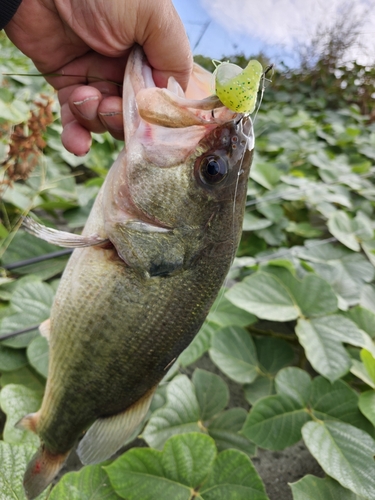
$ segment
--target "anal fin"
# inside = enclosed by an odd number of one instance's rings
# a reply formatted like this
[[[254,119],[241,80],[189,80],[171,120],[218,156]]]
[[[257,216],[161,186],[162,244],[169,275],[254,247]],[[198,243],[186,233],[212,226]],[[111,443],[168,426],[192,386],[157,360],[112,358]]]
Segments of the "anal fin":
[[[22,224],[26,231],[41,239],[58,246],[69,248],[80,248],[92,246],[102,245],[108,242],[109,240],[101,237],[97,234],[93,234],[88,236],[79,235],[47,227],[40,224],[29,217],[24,217]]]
[[[86,465],[99,463],[109,458],[121,448],[132,435],[146,415],[156,388],[156,386],[149,391],[139,400],[125,411],[119,414],[110,417],[99,419],[91,426],[81,441],[77,449],[78,455],[82,463]]]
[[[49,341],[50,335],[50,318],[48,318],[48,319],[42,322],[39,326],[39,330],[40,334],[44,337]]]

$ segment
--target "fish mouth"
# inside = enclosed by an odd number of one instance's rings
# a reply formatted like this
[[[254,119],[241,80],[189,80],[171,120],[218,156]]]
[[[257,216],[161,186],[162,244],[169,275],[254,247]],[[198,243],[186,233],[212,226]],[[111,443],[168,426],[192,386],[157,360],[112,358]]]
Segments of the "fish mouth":
[[[152,74],[152,70],[141,47],[136,46],[129,59],[130,71],[127,71],[133,91],[139,117],[149,124],[170,128],[185,128],[193,126],[204,126],[213,128],[243,116],[230,110],[223,105],[217,96],[213,94],[214,84],[214,75],[195,64],[186,92],[185,93],[174,77],[169,78],[167,88],[156,87]],[[124,81],[124,90],[128,86]]]

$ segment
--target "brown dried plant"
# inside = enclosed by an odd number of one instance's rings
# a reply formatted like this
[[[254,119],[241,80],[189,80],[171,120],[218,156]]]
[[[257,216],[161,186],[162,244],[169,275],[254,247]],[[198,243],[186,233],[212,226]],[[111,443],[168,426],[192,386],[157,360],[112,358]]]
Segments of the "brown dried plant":
[[[7,157],[3,165],[5,172],[5,177],[2,183],[9,184],[18,180],[26,180],[38,163],[40,157],[46,145],[43,134],[54,119],[52,111],[53,97],[49,96],[41,95],[41,99],[34,102],[35,109],[31,111],[31,115],[27,123],[22,123],[15,125],[11,131],[9,145],[9,149]]]

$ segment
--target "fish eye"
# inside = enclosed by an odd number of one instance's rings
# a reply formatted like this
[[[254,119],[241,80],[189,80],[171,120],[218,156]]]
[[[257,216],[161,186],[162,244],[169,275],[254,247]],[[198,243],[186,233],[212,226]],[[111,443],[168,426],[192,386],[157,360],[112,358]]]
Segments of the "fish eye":
[[[209,155],[211,156],[204,157],[200,164],[200,176],[202,181],[209,184],[217,184],[224,180],[228,173],[228,166],[226,160],[219,156],[215,155]]]

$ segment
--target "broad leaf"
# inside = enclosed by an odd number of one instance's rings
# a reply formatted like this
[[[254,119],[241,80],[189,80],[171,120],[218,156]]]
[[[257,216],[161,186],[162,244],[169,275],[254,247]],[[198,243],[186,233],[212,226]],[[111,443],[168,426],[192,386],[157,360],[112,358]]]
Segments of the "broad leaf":
[[[301,439],[301,429],[304,423],[311,419],[305,408],[290,397],[283,394],[262,398],[254,405],[249,414],[242,431],[245,436],[259,446],[263,448],[275,450],[281,450],[297,442]]]
[[[109,481],[108,476],[102,465],[94,465],[83,467],[79,472],[70,472],[64,475],[52,490],[49,500],[119,500],[120,498],[115,492]]]
[[[365,417],[371,422],[374,427],[375,425],[375,390],[370,390],[362,393],[359,397],[359,408]]]
[[[304,425],[302,433],[306,446],[319,463],[326,473],[338,481],[342,486],[367,499],[375,497],[375,466],[373,457],[375,453],[375,441],[366,433],[350,425],[339,422],[326,421],[321,423],[315,422],[309,422]]]
[[[364,500],[364,498],[360,497],[349,490],[343,487],[337,482],[331,478],[327,477],[323,479],[310,475],[308,475],[297,482],[290,484],[293,496],[293,500]]]
[[[194,387],[186,375],[179,375],[172,380],[168,385],[167,390],[167,404],[153,413],[143,433],[143,437],[149,445],[155,448],[161,449],[166,441],[173,435],[188,432],[201,432],[201,427],[197,424],[200,420],[200,410]]]
[[[158,500],[162,498],[177,500],[189,500],[193,497],[202,500],[216,500],[232,498],[239,500],[247,500],[251,498],[258,500],[268,500],[262,483],[248,457],[244,454],[235,450],[227,450],[218,455],[213,441],[210,437],[200,434],[192,433],[172,437],[166,443],[163,452],[152,449],[132,449],[123,455],[109,466],[105,467],[112,485],[117,493],[128,500]]]
[[[19,369],[28,364],[27,358],[25,352],[22,350],[9,348],[2,345],[0,345],[0,372],[7,371],[11,371]]]
[[[288,396],[298,404],[302,406],[306,406],[309,400],[311,391],[311,377],[304,371],[298,368],[292,367],[281,369],[277,375],[275,380],[276,390],[278,394],[282,394]]]
[[[250,334],[242,328],[233,326],[224,328],[216,332],[213,338],[211,348],[209,352],[212,360],[225,374],[233,380],[240,383],[250,383],[255,380],[259,372],[257,364],[257,358],[254,344]]]
[[[38,411],[41,405],[41,394],[21,385],[9,384],[2,389],[0,393],[0,405],[2,410],[7,416],[6,424],[4,429],[3,436],[4,441],[11,443],[29,443],[38,446],[39,444],[39,438],[32,432],[15,428],[15,424],[26,415]]]
[[[0,378],[0,385],[3,387],[10,384],[17,384],[22,385],[39,393],[43,395],[44,389],[45,379],[28,366],[26,366],[17,370],[3,373]]]
[[[247,312],[243,309],[237,307],[231,302],[227,298],[223,293],[220,293],[217,299],[213,305],[211,309],[207,319],[211,322],[216,324],[221,327],[230,326],[245,326],[253,324],[256,320],[256,317],[254,315]]]
[[[21,261],[26,261],[33,258],[38,257],[58,251],[61,251],[61,247],[58,247],[27,233],[23,230],[19,230],[14,237],[3,257],[3,262],[6,266]],[[66,265],[69,255],[65,256],[46,260],[37,263],[31,264],[17,268],[16,272],[19,274],[33,274],[41,279],[46,280],[62,272]]]
[[[105,469],[115,490],[120,496],[129,500],[142,498],[144,500],[171,498],[178,500],[189,500],[191,493],[191,489],[198,488],[209,473],[214,461],[217,452],[213,440],[208,436],[191,433],[173,437],[167,441],[162,452],[152,449],[133,449],[126,453]]]
[[[339,210],[335,211],[337,212],[332,213],[328,221],[328,227],[332,235],[336,237],[340,242],[352,250],[356,251],[360,251],[360,247],[356,233],[357,228],[355,222],[348,216],[346,212]]]
[[[308,359],[316,371],[333,381],[347,373],[351,366],[351,361],[349,356],[342,345],[343,342],[362,347],[366,347],[372,344],[371,339],[351,321],[339,315],[333,315],[324,317],[310,319],[312,320],[299,319],[296,329],[296,333],[300,342],[304,348]]]
[[[227,405],[229,401],[229,391],[228,387],[221,377],[207,371],[199,369],[196,369],[193,374],[192,381],[195,387],[195,390],[200,410],[200,419],[203,421],[209,420],[223,410]]]
[[[203,484],[200,497],[204,500],[226,500],[230,499],[237,500],[269,500],[262,482],[250,460],[247,456],[235,450],[227,450],[218,455],[213,465],[212,471],[209,476],[207,481]]]
[[[11,316],[6,317],[1,321],[0,328],[0,336],[22,329],[39,324],[49,317],[51,305],[53,300],[54,292],[51,286],[38,280],[34,280],[25,283],[23,286],[18,286],[12,295],[11,302],[11,307],[14,312]],[[3,341],[2,344],[10,347],[17,348],[26,347],[37,334],[36,329],[32,333],[28,333]]]
[[[40,374],[46,378],[48,374],[48,343],[47,339],[41,336],[38,336],[30,343],[27,349],[27,356],[32,367]]]
[[[212,420],[207,429],[210,436],[214,438],[217,447],[219,451],[232,448],[239,450],[250,456],[254,456],[256,451],[255,445],[248,439],[239,433],[243,426],[247,416],[246,410],[242,408],[232,408],[222,413]]]
[[[348,311],[344,313],[344,316],[348,318],[355,323],[359,328],[367,333],[370,337],[375,338],[375,313],[363,307],[358,306],[352,308]]]
[[[280,280],[275,277],[263,272],[257,272],[236,285],[227,292],[226,297],[234,304],[238,307],[255,315],[259,318],[277,321],[287,321],[295,319],[299,316],[300,312],[298,307],[293,297],[290,292]]]
[[[24,473],[27,465],[36,451],[36,447],[30,444],[11,444],[0,441],[0,461],[1,465],[0,472],[0,500],[27,500],[22,485]],[[38,496],[36,500],[43,500],[48,498],[49,491],[47,490]]]
[[[211,344],[211,340],[215,331],[219,329],[219,326],[213,323],[206,321],[202,326],[200,330],[191,343],[181,354],[178,359],[178,363],[183,366],[187,366],[193,363],[199,359],[206,352],[207,352]]]

